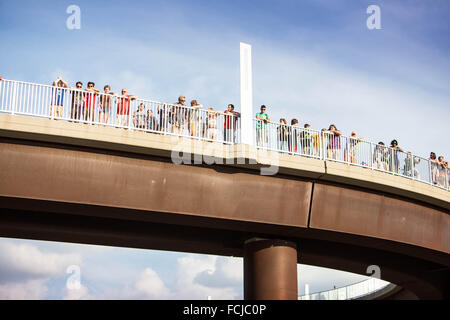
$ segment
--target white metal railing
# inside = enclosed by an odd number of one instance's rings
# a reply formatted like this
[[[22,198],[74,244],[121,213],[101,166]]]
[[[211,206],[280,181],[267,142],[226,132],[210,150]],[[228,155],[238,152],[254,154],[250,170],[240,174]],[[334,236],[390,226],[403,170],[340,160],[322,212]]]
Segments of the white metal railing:
[[[217,110],[201,109],[200,105],[191,107],[143,99],[133,96],[114,93],[89,92],[83,89],[58,87],[3,79],[0,83],[0,112],[71,121],[89,124],[102,125],[157,133],[167,135],[189,137],[209,141],[231,144],[240,142],[240,118],[232,114]]]
[[[298,297],[298,300],[350,300],[359,298],[376,292],[384,288],[391,283],[375,278],[371,278],[354,284],[347,286],[326,291],[303,295]]]
[[[334,161],[384,172],[433,185],[437,187],[449,190],[449,184],[450,170],[429,160],[411,153],[402,151],[386,146],[374,143],[357,138],[334,134],[328,131],[319,131],[292,125],[283,124],[254,119],[253,126],[255,131],[254,144],[261,149],[320,159],[327,161]]]
[[[47,118],[151,132],[160,134],[187,137],[208,141],[229,144],[235,144],[241,141],[240,118],[232,114],[210,109],[206,110],[199,105],[190,107],[182,105],[154,101],[113,93],[87,91],[82,89],[58,87],[3,79],[0,83],[0,112]],[[326,161],[335,161],[385,172],[430,184],[443,189],[449,189],[450,170],[427,159],[405,152],[370,142],[341,135],[337,136],[327,131],[320,131],[289,125],[253,119],[255,134],[254,144],[259,148],[284,153],[320,159]]]

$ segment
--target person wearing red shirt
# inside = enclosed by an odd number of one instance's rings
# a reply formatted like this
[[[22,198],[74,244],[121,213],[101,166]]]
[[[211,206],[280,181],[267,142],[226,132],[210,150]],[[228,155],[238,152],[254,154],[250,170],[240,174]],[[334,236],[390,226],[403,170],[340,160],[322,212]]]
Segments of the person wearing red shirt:
[[[90,81],[89,83],[88,81],[87,88],[84,90],[88,93],[85,94],[85,107],[84,120],[86,121],[90,121],[94,122],[95,121],[94,116],[95,107],[96,103],[96,99],[97,95],[100,91],[99,89],[95,88],[95,83]]]
[[[227,109],[224,113],[224,141],[227,142],[231,142],[235,143],[235,138],[237,126],[237,120],[239,116],[240,118],[240,113],[234,111],[234,106],[233,104],[229,104]]]
[[[135,95],[129,95],[127,89],[123,88],[125,89],[122,89],[122,96],[117,99],[117,116],[116,125],[119,126],[124,126],[124,127],[128,126],[129,115],[130,111],[130,101],[139,98]]]

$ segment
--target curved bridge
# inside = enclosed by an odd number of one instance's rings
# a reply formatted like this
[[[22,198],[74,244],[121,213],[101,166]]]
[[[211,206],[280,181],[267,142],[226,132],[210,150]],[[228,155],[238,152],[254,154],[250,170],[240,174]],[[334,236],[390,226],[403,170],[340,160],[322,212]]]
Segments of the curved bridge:
[[[212,254],[244,257],[245,297],[255,299],[297,298],[296,263],[322,266],[362,274],[372,265],[380,266],[382,279],[401,287],[395,298],[445,299],[449,297],[450,235],[450,192],[420,182],[344,164],[261,151],[247,145],[223,145],[148,133],[83,124],[3,114],[0,118],[0,236]],[[277,168],[274,175],[261,175],[262,169]],[[274,285],[272,280],[277,276],[281,279]]]

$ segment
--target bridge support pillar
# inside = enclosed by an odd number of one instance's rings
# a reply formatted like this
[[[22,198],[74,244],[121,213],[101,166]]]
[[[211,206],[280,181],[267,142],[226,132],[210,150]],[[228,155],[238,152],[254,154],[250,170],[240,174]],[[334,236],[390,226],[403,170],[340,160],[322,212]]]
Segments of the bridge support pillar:
[[[253,238],[246,241],[244,245],[244,300],[298,300],[297,270],[297,247],[296,243],[290,241],[274,239],[269,239]]]

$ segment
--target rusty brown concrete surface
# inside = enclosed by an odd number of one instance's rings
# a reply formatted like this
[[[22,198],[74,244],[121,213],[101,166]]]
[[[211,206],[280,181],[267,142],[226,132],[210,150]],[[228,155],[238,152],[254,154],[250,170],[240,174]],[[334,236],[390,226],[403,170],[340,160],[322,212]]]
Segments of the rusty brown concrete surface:
[[[219,171],[210,166],[187,166],[146,158],[136,158],[113,155],[106,153],[94,153],[82,151],[2,142],[0,146],[0,196],[57,201],[61,202],[90,204],[104,206],[212,217],[303,227],[307,225],[312,182],[263,176],[230,170]]]
[[[316,183],[314,187],[310,223],[310,228],[360,235],[411,244],[443,252],[450,253],[450,216],[445,212],[415,203],[373,193],[330,185]]]
[[[297,267],[297,247],[296,243],[288,241],[272,239],[251,239],[244,244],[244,299],[249,300],[298,300]]]

